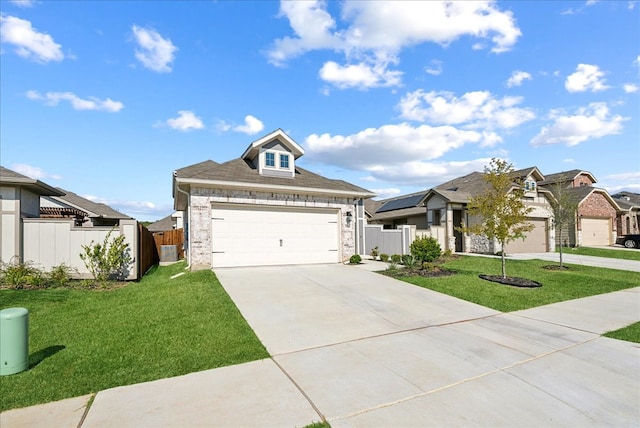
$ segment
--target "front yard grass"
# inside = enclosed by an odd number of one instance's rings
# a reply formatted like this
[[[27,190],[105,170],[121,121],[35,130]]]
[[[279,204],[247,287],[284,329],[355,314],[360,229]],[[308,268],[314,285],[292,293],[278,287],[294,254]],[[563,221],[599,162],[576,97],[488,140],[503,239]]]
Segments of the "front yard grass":
[[[537,288],[521,288],[504,285],[480,279],[478,274],[501,275],[501,262],[499,258],[463,256],[444,262],[442,267],[455,271],[456,275],[431,278],[416,276],[411,277],[401,276],[397,279],[453,296],[503,312],[514,311],[634,287],[640,285],[640,273],[569,264],[567,270],[547,270],[542,267],[549,265],[550,261],[532,260],[507,260],[506,268],[508,276],[527,278],[540,282],[544,286]]]
[[[635,260],[640,261],[640,250],[636,249],[634,250],[619,250],[602,248],[584,247],[576,247],[574,248],[563,248],[563,254],[592,256],[609,258],[613,258],[629,260]]]
[[[112,387],[148,381],[265,358],[269,355],[211,271],[188,272],[174,279],[169,277],[184,270],[185,262],[156,268],[138,283],[130,283],[124,287],[112,290],[47,289],[43,290],[0,290],[0,308],[23,307],[29,309],[29,370],[18,374],[0,377],[0,410],[23,407],[93,393]]]
[[[604,336],[616,339],[628,341],[638,343],[640,343],[640,322],[637,322],[626,327],[604,334]]]

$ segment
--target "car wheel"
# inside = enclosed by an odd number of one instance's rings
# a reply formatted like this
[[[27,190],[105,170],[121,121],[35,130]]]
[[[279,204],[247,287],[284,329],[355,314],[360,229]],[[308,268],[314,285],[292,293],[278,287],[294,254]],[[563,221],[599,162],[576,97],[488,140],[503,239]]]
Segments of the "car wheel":
[[[635,248],[637,247],[637,243],[633,240],[632,239],[628,239],[624,241],[624,246],[627,248]]]

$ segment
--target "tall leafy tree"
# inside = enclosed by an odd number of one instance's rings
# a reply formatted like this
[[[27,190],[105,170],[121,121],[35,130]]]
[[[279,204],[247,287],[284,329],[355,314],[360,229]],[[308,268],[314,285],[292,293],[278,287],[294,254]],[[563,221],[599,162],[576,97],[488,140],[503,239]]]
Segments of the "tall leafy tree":
[[[479,217],[482,221],[460,228],[466,233],[486,236],[490,240],[497,240],[501,245],[502,277],[506,279],[505,245],[516,239],[524,239],[527,233],[533,229],[534,225],[528,221],[527,216],[533,208],[525,206],[523,199],[525,191],[520,178],[513,176],[514,169],[512,165],[501,159],[493,158],[490,163],[484,170],[484,178],[487,185],[484,192],[471,198],[466,206],[470,215]]]

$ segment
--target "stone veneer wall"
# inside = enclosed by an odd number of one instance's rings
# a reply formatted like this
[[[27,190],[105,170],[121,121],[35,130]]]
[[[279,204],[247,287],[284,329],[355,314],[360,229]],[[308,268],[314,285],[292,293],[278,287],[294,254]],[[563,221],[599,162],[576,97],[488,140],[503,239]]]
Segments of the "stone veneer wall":
[[[341,261],[346,262],[355,252],[355,229],[356,225],[355,206],[352,198],[344,198],[308,195],[221,189],[200,188],[196,187],[191,189],[190,203],[191,215],[191,224],[189,224],[190,244],[190,261],[192,269],[211,269],[212,203],[224,203],[313,208],[334,208],[339,210],[341,218],[340,228],[341,242]],[[353,220],[347,228],[347,211],[351,211]]]

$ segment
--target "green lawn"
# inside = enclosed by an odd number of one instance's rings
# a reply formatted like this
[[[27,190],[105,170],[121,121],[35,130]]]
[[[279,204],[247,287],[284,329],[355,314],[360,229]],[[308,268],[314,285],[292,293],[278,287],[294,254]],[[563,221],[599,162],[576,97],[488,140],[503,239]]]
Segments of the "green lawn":
[[[621,340],[629,341],[631,342],[640,343],[640,322],[637,322],[621,329],[606,333],[605,336]]]
[[[573,248],[563,248],[563,254],[582,255],[601,257],[610,258],[614,258],[640,261],[640,250],[636,249],[632,250],[620,250],[600,248],[584,247],[577,247]]]
[[[30,369],[18,374],[0,377],[0,410],[22,407],[96,392],[111,387],[142,382],[265,358],[268,354],[211,271],[189,272],[173,280],[168,277],[185,270],[183,262],[170,266],[157,268],[138,283],[131,283],[122,288],[109,291],[97,291],[70,289],[24,290],[0,290],[0,308],[25,307],[30,311]]]
[[[577,265],[567,265],[570,269],[563,271],[542,269],[551,262],[538,260],[506,260],[507,276],[521,277],[534,280],[544,284],[539,288],[518,288],[491,282],[478,278],[478,274],[501,275],[501,262],[499,258],[463,256],[447,262],[442,267],[458,272],[456,275],[436,278],[414,277],[399,277],[404,281],[450,295],[504,312],[519,310],[567,300],[619,290],[640,285],[640,273]]]

